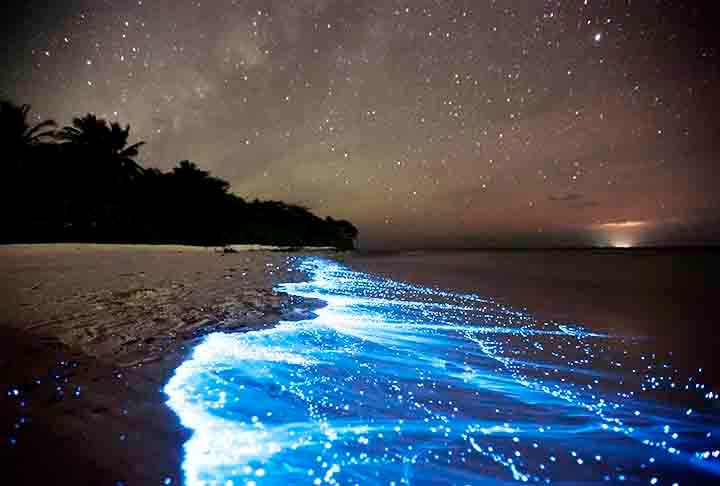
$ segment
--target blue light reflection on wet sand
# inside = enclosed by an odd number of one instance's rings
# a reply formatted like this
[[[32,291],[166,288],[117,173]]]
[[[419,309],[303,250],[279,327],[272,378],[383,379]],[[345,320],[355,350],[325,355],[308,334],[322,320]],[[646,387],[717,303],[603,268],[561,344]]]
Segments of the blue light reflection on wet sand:
[[[182,364],[165,387],[169,405],[194,434],[185,445],[184,474],[186,484],[285,484],[502,484],[514,482],[584,484],[619,482],[672,485],[720,481],[720,399],[693,377],[682,377],[667,363],[643,349],[643,344],[595,334],[576,326],[540,322],[527,315],[473,295],[450,293],[372,277],[320,258],[302,258],[295,263],[310,277],[307,283],[281,284],[280,289],[293,295],[318,298],[328,302],[311,321],[283,322],[271,329],[241,334],[211,334],[195,348],[192,357]]]

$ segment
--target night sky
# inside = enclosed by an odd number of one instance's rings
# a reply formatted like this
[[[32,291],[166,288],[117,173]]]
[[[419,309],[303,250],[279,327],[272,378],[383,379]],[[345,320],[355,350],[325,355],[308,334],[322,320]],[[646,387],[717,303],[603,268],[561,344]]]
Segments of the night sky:
[[[33,106],[33,115],[68,124],[72,117],[89,112],[132,125],[131,141],[146,140],[140,159],[144,165],[167,169],[186,158],[232,182],[232,190],[245,198],[275,198],[307,206],[319,215],[347,218],[359,227],[363,247],[597,244],[626,245],[717,242],[720,217],[720,133],[719,43],[711,25],[713,2],[629,1],[520,1],[201,0],[69,1],[59,2],[28,1],[20,8],[3,7],[0,96]]]

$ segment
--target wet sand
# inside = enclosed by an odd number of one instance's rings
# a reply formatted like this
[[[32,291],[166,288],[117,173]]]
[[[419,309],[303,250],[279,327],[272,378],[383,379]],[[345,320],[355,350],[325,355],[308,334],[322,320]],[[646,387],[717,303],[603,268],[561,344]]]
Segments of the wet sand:
[[[2,390],[0,404],[3,474],[13,484],[180,484],[181,445],[188,436],[164,402],[163,385],[199,338],[211,331],[245,331],[272,325],[281,319],[305,318],[318,303],[295,300],[271,290],[275,284],[303,278],[288,268],[289,252],[245,251],[225,254],[214,249],[170,246],[78,245],[13,245],[0,247],[0,379]]]

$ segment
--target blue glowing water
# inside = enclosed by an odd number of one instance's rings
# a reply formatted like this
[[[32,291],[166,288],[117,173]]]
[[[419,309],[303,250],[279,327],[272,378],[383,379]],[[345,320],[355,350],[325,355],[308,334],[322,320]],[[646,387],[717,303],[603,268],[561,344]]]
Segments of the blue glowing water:
[[[595,334],[577,326],[543,322],[475,295],[450,293],[377,278],[321,258],[298,259],[297,264],[310,281],[279,286],[291,295],[318,298],[328,302],[311,321],[283,322],[271,329],[241,334],[211,334],[195,348],[192,357],[180,366],[165,388],[170,406],[193,433],[186,445],[183,466],[186,485],[335,484],[502,484],[514,482],[584,484],[626,482],[644,484],[690,484],[720,482],[720,399],[693,377],[683,377],[667,363],[644,348],[648,344]]]

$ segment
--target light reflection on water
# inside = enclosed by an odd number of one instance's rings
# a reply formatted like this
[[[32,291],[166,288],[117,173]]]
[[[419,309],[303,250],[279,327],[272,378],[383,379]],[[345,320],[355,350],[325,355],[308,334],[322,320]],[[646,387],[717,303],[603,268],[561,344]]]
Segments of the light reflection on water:
[[[182,364],[165,387],[169,405],[194,434],[185,445],[184,472],[186,484],[317,484],[501,484],[514,482],[586,484],[627,481],[642,484],[691,484],[720,481],[720,399],[693,377],[684,377],[646,349],[649,343],[627,341],[591,333],[578,326],[540,322],[527,315],[473,295],[446,292],[380,279],[316,257],[296,260],[310,281],[281,285],[279,289],[297,296],[319,298],[327,302],[312,320],[282,323],[271,329],[241,334],[212,334],[196,347],[191,358]]]

